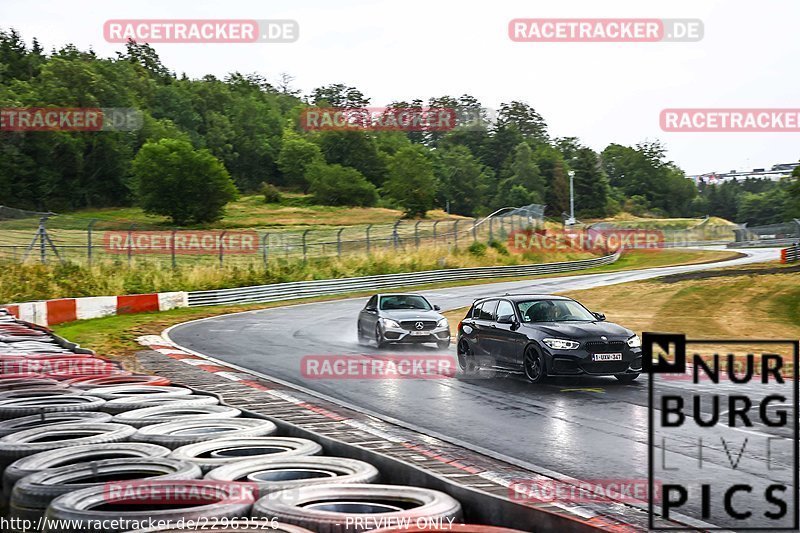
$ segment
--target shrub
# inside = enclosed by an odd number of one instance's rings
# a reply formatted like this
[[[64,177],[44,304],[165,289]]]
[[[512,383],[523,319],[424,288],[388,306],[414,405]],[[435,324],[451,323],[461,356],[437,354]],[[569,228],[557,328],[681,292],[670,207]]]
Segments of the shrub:
[[[499,254],[503,255],[507,255],[510,253],[504,243],[498,240],[493,240],[489,242],[489,247],[495,249]]]
[[[478,257],[485,256],[487,250],[487,246],[481,242],[475,241],[468,248],[468,252],[472,255]]]
[[[310,168],[309,175],[312,192],[316,202],[326,205],[374,206],[378,199],[377,189],[372,183],[368,182],[362,174],[353,168],[343,166],[336,164],[329,165],[325,164],[315,164]]]
[[[264,182],[266,183],[262,183],[260,190],[261,194],[263,194],[265,203],[281,203],[282,199],[282,195],[278,188],[271,184]]]

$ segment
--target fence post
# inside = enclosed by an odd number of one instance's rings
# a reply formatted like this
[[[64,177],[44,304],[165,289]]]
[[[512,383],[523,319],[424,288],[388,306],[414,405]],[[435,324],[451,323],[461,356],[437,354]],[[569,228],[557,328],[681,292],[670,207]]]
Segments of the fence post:
[[[128,249],[127,254],[128,266],[131,267],[132,253],[132,248],[133,244],[132,233],[136,225],[132,224],[128,230]]]
[[[227,232],[225,229],[221,234],[219,240],[219,261],[220,267],[223,267],[224,263],[224,237]]]
[[[418,250],[420,243],[418,228],[421,221],[417,221],[415,224],[414,229],[415,242],[415,246]]]
[[[93,241],[92,243],[93,235],[93,227],[97,220],[93,218],[89,223],[87,227],[87,261],[90,268],[92,264],[93,254]]]
[[[438,220],[434,222],[433,227],[433,246],[436,247],[437,243],[437,225],[438,225],[440,221],[439,222]]]
[[[457,251],[458,248],[458,225],[460,221],[460,220],[457,219],[454,224],[453,235],[454,233],[454,246]]]
[[[473,240],[475,242],[477,242],[477,218],[475,218],[474,217],[472,226]]]
[[[489,217],[489,242],[492,242],[493,240],[493,223],[494,217]]]
[[[399,244],[398,227],[401,221],[397,220],[394,225],[393,228],[393,235],[394,247],[395,251],[397,249]]]
[[[262,245],[263,261],[265,268],[268,266],[268,258],[269,260],[268,251],[268,244],[269,232],[266,232],[262,238]]]
[[[367,254],[370,254],[370,230],[372,226],[372,224],[368,224],[366,228],[366,250]]]
[[[342,248],[341,235],[345,228],[343,227],[337,231],[337,257],[341,258]]]
[[[514,220],[514,216],[513,213],[510,217],[511,232],[513,233],[515,230]]]
[[[307,262],[307,237],[308,233],[313,230],[307,229],[303,232],[302,237],[303,259],[303,263]]]
[[[177,265],[176,258],[176,244],[177,230],[173,229],[171,233],[171,240],[170,247],[171,259],[172,269],[176,269]]]

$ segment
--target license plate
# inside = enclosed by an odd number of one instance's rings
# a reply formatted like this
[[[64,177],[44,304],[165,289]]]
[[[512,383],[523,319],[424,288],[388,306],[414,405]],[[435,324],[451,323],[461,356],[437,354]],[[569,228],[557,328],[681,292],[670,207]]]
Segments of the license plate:
[[[599,353],[597,354],[593,354],[592,359],[594,361],[622,361],[622,353]]]
[[[428,335],[428,332],[424,331],[411,331],[410,334],[412,336],[424,336]]]

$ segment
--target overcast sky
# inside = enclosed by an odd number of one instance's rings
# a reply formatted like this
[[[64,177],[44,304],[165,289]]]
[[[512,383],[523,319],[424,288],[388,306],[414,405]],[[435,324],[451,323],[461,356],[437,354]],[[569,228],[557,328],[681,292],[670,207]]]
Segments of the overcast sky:
[[[659,112],[666,107],[799,108],[800,3],[795,0],[742,1],[738,0],[565,0],[546,2],[539,0],[466,1],[462,0],[331,1],[319,0],[136,0],[132,1],[0,0],[0,26],[17,28],[28,42],[36,35],[47,49],[70,42],[83,49],[91,47],[101,56],[111,56],[123,46],[104,42],[103,23],[109,19],[197,18],[295,19],[300,25],[300,40],[290,44],[160,44],[155,46],[167,68],[196,78],[208,73],[222,77],[230,71],[257,72],[274,81],[280,72],[290,72],[304,95],[319,85],[341,82],[359,87],[377,106],[400,100],[469,93],[492,109],[513,98],[528,102],[546,119],[552,136],[576,136],[597,151],[612,142],[631,145],[646,139],[660,139],[668,149],[668,156],[689,173],[750,169],[800,160],[800,133],[665,133],[659,129]],[[704,20],[705,39],[692,43],[514,43],[507,37],[508,20],[522,17],[551,18],[698,18]]]

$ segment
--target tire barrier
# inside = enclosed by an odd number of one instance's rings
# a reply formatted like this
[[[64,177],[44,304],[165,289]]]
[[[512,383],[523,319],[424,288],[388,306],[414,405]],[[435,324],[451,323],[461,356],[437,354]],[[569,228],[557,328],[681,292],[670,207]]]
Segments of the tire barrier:
[[[9,465],[3,474],[3,495],[5,499],[9,497],[15,484],[21,479],[31,474],[45,470],[66,466],[78,463],[104,460],[109,459],[123,459],[135,461],[141,459],[167,457],[171,451],[167,448],[152,444],[128,442],[116,442],[114,443],[79,445],[53,449],[29,455]]]
[[[231,464],[247,460],[274,458],[279,459],[300,456],[315,456],[322,453],[322,447],[317,443],[308,439],[285,437],[255,437],[238,439],[226,438],[222,440],[202,442],[179,447],[169,456],[181,460],[187,460],[197,463],[204,472]],[[208,479],[225,479],[212,477]]]
[[[179,396],[169,395],[158,395],[154,394],[141,397],[126,397],[109,400],[102,408],[105,412],[113,414],[118,414],[129,411],[150,407],[154,407],[168,405],[176,408],[200,406],[218,405],[219,401],[215,396],[192,395],[183,395]]]
[[[91,396],[71,394],[67,395],[43,396],[0,400],[0,420],[4,420],[37,414],[55,412],[89,411],[99,409],[107,402],[103,399]]]
[[[216,405],[189,405],[183,406],[164,405],[153,407],[147,407],[124,412],[114,416],[113,421],[117,423],[124,424],[139,428],[149,425],[158,424],[171,421],[236,418],[242,414],[241,410],[231,407]]]
[[[154,395],[164,396],[173,395],[177,396],[186,395],[190,395],[194,392],[190,389],[182,387],[168,386],[138,385],[113,385],[115,386],[99,387],[86,390],[86,394],[99,397],[106,400],[112,400],[120,398],[127,398]]]
[[[224,525],[209,525],[202,530],[206,533],[215,533],[231,531],[266,531],[278,533],[315,533],[307,529],[297,526],[277,523],[273,526],[261,520],[241,519],[243,520],[232,520]],[[176,533],[186,531],[197,531],[196,527],[188,527],[147,528],[128,532],[129,533]]]
[[[139,429],[133,436],[133,440],[161,445],[173,449],[190,444],[208,440],[255,437],[268,436],[276,432],[277,426],[268,420],[235,418],[221,419],[201,418],[203,419],[188,419],[145,426]]]
[[[42,387],[33,387],[13,390],[0,393],[0,401],[5,400],[29,398],[40,398],[71,395],[83,395],[83,392],[78,389],[66,388],[55,388],[47,386]]]
[[[363,484],[375,482],[379,476],[378,470],[371,464],[358,460],[333,457],[318,456],[314,457],[297,457],[238,461],[215,469],[206,474],[205,479],[224,481],[257,483],[260,495],[303,486],[325,484]]]
[[[82,412],[47,413],[16,418],[0,422],[0,437],[25,430],[62,424],[83,423],[106,423],[111,421],[112,416],[108,413],[91,411],[84,411]]]
[[[81,423],[40,427],[21,431],[0,438],[0,466],[4,467],[17,459],[43,451],[53,450],[67,446],[75,446],[87,444],[102,444],[118,442],[129,440],[136,432],[135,428],[126,425],[110,423]]]
[[[444,524],[441,528],[437,529],[425,525],[406,527],[397,527],[383,528],[369,532],[372,533],[388,533],[405,532],[412,533],[438,531],[449,531],[457,533],[527,533],[520,530],[489,526],[472,524]]]
[[[113,482],[128,490],[137,490],[139,480],[157,481],[198,479],[201,475],[200,467],[192,463],[166,458],[155,458],[134,460],[128,458],[86,462],[38,472],[19,480],[14,487],[10,499],[10,518],[16,518],[37,521],[44,515],[47,507],[55,498],[73,491],[96,486],[105,486],[109,491],[113,489]]]
[[[50,524],[69,524],[73,527],[55,529],[45,528],[47,533],[85,533],[88,529],[82,524],[106,522],[120,527],[104,529],[106,533],[119,533],[138,528],[143,524],[184,520],[202,521],[241,518],[248,518],[253,502],[253,495],[234,484],[223,484],[197,480],[142,483],[135,492],[122,491],[118,494],[109,494],[108,489],[102,486],[86,488],[60,496],[51,502],[46,514]],[[185,494],[189,497],[177,496]]]
[[[35,378],[21,377],[19,378],[8,378],[0,380],[0,392],[7,392],[20,389],[41,388],[64,389],[68,388],[68,385],[53,379],[45,378]]]
[[[145,375],[136,375],[131,374],[123,376],[106,376],[102,375],[88,376],[72,379],[65,381],[68,385],[83,389],[90,389],[98,387],[125,385],[140,385],[167,386],[171,385],[170,380],[159,376]]]
[[[279,522],[293,524],[328,533],[358,533],[373,529],[377,523],[393,526],[402,525],[407,519],[413,523],[419,519],[435,522],[460,521],[462,513],[460,504],[452,497],[442,492],[423,488],[393,485],[341,484],[337,485],[311,485],[277,492],[258,499],[253,508],[252,518],[276,518]]]

